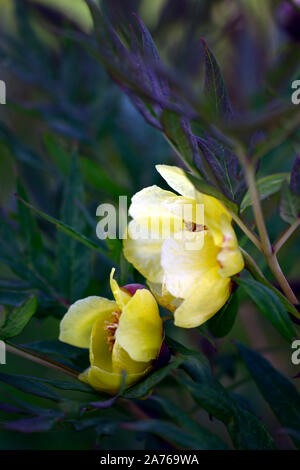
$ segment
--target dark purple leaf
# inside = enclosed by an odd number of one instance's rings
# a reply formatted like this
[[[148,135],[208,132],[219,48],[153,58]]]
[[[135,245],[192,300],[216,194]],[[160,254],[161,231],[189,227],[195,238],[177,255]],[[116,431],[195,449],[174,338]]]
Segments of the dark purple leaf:
[[[109,408],[114,405],[115,402],[119,396],[120,395],[116,395],[111,398],[107,400],[103,401],[94,402],[90,402],[89,404],[92,408],[103,409]]]
[[[217,117],[231,118],[233,114],[228,94],[222,74],[218,64],[214,56],[208,47],[205,41],[201,39],[204,48],[205,58],[205,75],[204,92],[205,96],[213,107],[215,113]]]
[[[145,58],[148,64],[148,74],[151,81],[153,92],[156,92],[158,96],[169,96],[169,88],[166,80],[162,76],[158,76],[155,72],[155,65],[160,69],[162,65],[162,63],[151,35],[141,19],[140,19],[138,15],[134,14],[137,19],[140,29],[142,35],[144,51]]]
[[[45,432],[50,430],[56,422],[58,418],[50,417],[35,417],[31,418],[27,418],[15,421],[12,421],[3,425],[4,429],[9,430],[16,431],[24,433]]]
[[[290,188],[292,191],[294,193],[299,196],[300,196],[300,156],[298,155],[296,155],[293,165],[291,174],[290,183]]]
[[[225,185],[224,184],[225,178],[225,174],[218,160],[215,155],[211,150],[208,145],[208,142],[204,139],[200,137],[197,137],[197,141],[200,149],[204,157],[214,176],[217,180],[219,184],[219,185],[226,193],[228,196],[228,192]]]
[[[0,411],[2,411],[8,413],[14,413],[27,414],[27,412],[21,409],[7,403],[0,403]]]

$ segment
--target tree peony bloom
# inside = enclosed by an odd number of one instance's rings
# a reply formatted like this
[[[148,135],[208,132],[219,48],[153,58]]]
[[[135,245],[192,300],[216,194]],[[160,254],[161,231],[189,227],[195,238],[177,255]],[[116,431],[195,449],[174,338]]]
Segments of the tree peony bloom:
[[[121,289],[113,278],[114,268],[110,277],[110,284],[115,300],[109,300],[101,297],[93,296],[76,301],[69,309],[60,323],[60,340],[71,345],[84,348],[89,348],[91,366],[79,376],[80,380],[87,383],[95,389],[114,394],[118,392],[122,381],[122,371],[126,372],[126,388],[138,381],[152,369],[153,362],[157,357],[161,347],[163,336],[163,327],[156,300],[149,290],[139,285],[130,285]]]
[[[124,241],[124,255],[147,280],[149,286],[159,303],[174,313],[175,325],[186,328],[197,327],[214,315],[228,300],[231,290],[231,277],[243,269],[244,263],[231,222],[231,216],[221,202],[213,197],[199,193],[181,169],[173,166],[157,165],[156,168],[172,189],[178,192],[180,196],[172,192],[164,190],[156,186],[147,187],[133,196],[129,212],[133,220],[128,224],[127,237]],[[199,206],[204,210],[199,212]],[[169,231],[165,229],[169,225]]]

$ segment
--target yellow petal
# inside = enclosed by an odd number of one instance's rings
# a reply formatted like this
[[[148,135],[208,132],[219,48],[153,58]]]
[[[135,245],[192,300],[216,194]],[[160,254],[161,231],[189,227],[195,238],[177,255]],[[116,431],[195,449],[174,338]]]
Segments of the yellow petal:
[[[158,240],[150,238],[146,239],[132,239],[132,230],[138,230],[138,225],[136,221],[130,221],[127,232],[127,238],[123,240],[123,251],[126,258],[144,277],[154,282],[161,282],[163,275],[163,271],[160,264],[161,248],[163,241],[162,239]]]
[[[96,320],[100,318],[104,320],[107,316],[117,308],[116,302],[100,297],[92,296],[79,300],[72,304],[60,323],[60,332],[59,339],[64,342],[79,347],[88,348],[90,343],[90,339],[93,326]]]
[[[129,214],[144,230],[145,238],[149,238],[148,234],[155,233],[165,238],[170,236],[170,233],[181,230],[183,226],[182,215],[182,206],[193,201],[188,200],[169,191],[165,191],[157,186],[152,186],[143,189],[134,195],[129,210]]]
[[[213,197],[205,194],[203,194],[196,190],[191,182],[184,173],[182,169],[174,166],[160,165],[156,165],[157,170],[169,185],[169,186],[180,194],[188,198],[195,199],[197,204],[203,204],[204,208],[204,225],[209,228],[214,239],[215,244],[218,246],[222,246],[223,237],[220,225],[220,218],[222,214],[226,214],[231,220],[229,213],[225,207],[220,201]]]
[[[161,165],[156,165],[156,169],[172,189],[176,191],[180,194],[186,197],[190,198],[195,199],[195,189],[192,183],[187,177],[184,172],[181,168],[175,166]]]
[[[139,289],[134,295],[125,307],[120,317],[119,326],[116,332],[116,339],[119,344],[129,355],[134,360],[140,362],[147,362],[156,358],[161,347],[163,330],[161,317],[160,318],[157,304],[152,294],[146,289]]]
[[[217,257],[220,249],[214,244],[214,240],[208,231],[205,230],[200,232],[184,232],[181,240],[171,239],[167,240],[163,243],[162,250],[161,263],[164,270],[166,289],[175,297],[182,298],[186,298],[206,273],[213,268],[219,267],[217,261]]]
[[[221,219],[221,227],[223,238],[222,248],[218,256],[218,261],[221,268],[219,272],[222,277],[229,277],[241,271],[244,267],[244,261],[237,242],[236,236],[229,219],[225,214],[222,214]]]
[[[181,302],[181,300],[175,297],[167,291],[166,286],[165,288],[165,283],[153,283],[149,281],[147,281],[147,285],[148,285],[152,293],[159,304],[160,305],[170,311],[173,312],[180,306]]]
[[[221,227],[221,217],[224,213],[229,219],[231,222],[231,217],[229,213],[222,203],[214,197],[197,192],[196,196],[198,204],[203,204],[204,208],[204,221],[205,225],[209,230],[214,239],[214,243],[218,246],[221,247],[223,240],[223,235]]]
[[[120,288],[118,284],[114,279],[113,277],[115,272],[115,268],[112,268],[110,275],[110,286],[118,307],[122,310],[123,308],[128,302],[131,298],[131,295],[126,292]]]
[[[111,321],[111,313],[104,318],[100,318],[94,323],[91,335],[90,344],[90,362],[92,366],[96,366],[107,371],[112,371],[112,357],[108,342],[108,335],[107,330],[105,330],[106,325],[105,321]]]
[[[194,287],[188,298],[186,298],[175,312],[174,316],[175,318],[174,325],[185,328],[191,328],[199,326],[213,316],[226,302],[230,296],[231,284],[230,278],[224,278],[219,275],[218,268],[214,268],[205,274],[198,283]]]
[[[119,345],[118,341],[116,341],[113,347],[112,356],[112,372],[120,372],[124,371],[129,374],[134,373],[134,374],[142,372],[149,367],[150,363],[148,362],[138,362],[131,359],[128,353]]]
[[[91,366],[88,370],[83,373],[79,375],[79,379],[84,382],[87,383],[96,390],[103,391],[113,395],[117,394],[119,390],[122,383],[122,374],[118,373],[108,372],[96,366]],[[127,374],[125,381],[126,388],[131,386],[140,380],[147,374],[151,371],[151,367],[149,367],[142,372],[134,374]]]

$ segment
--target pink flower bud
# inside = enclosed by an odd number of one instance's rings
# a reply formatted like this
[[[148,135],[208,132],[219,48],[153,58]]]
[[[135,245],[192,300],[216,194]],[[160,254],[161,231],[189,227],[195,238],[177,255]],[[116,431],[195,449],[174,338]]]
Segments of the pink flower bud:
[[[124,286],[122,286],[122,289],[125,289],[132,297],[136,292],[137,290],[142,289],[146,289],[148,288],[144,285],[136,283],[132,283],[134,284],[128,284]]]

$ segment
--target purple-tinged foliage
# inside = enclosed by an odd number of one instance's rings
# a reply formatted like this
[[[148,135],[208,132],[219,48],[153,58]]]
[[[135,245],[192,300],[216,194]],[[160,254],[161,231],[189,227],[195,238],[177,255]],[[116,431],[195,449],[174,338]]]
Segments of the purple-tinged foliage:
[[[12,431],[16,431],[24,433],[46,432],[52,429],[54,425],[59,419],[63,417],[62,412],[56,416],[48,416],[50,417],[42,416],[27,418],[8,422],[4,424],[4,429]]]
[[[24,410],[13,405],[6,403],[0,403],[0,411],[7,413],[15,413],[22,414],[26,414],[28,413]]]
[[[168,347],[165,342],[164,340],[163,342],[160,351],[155,363],[155,369],[159,369],[166,366],[170,361],[171,357],[171,353]]]
[[[218,64],[214,56],[205,42],[202,38],[202,42],[205,54],[205,74],[204,93],[210,102],[209,104],[213,107],[214,112],[218,117],[220,116],[228,119],[233,117],[233,113],[227,90],[225,84],[223,77]]]
[[[279,5],[277,9],[277,20],[282,29],[289,35],[291,39],[297,42],[300,42],[300,30],[299,26],[300,20],[300,15],[299,6],[297,9],[296,5],[293,5],[291,1],[282,1]]]
[[[290,180],[290,188],[292,192],[298,196],[300,196],[300,156],[296,154],[293,165]]]

